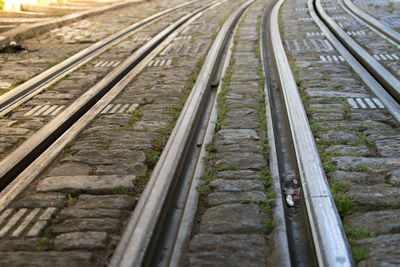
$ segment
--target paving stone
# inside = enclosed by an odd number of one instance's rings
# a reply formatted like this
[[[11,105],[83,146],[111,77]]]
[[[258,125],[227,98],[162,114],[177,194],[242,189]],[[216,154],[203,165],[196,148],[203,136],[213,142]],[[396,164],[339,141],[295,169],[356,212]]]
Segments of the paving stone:
[[[341,127],[356,131],[364,131],[362,132],[372,129],[379,129],[380,131],[385,130],[392,130],[393,128],[389,124],[381,122],[378,122],[370,120],[366,120],[362,121],[333,121],[319,122],[317,123],[323,127],[328,127],[332,128]]]
[[[366,186],[368,185],[358,186],[354,185],[349,189],[348,194],[351,195],[357,204],[368,210],[387,208],[400,208],[400,191],[398,187],[394,187],[390,185],[386,184],[378,184],[376,185]]]
[[[210,193],[207,197],[207,203],[212,206],[225,204],[242,203],[246,202],[247,201],[256,201],[265,200],[267,196],[264,192],[258,191],[253,191],[251,192],[218,192]]]
[[[350,112],[349,117],[350,120],[356,120],[354,121],[361,120],[372,120],[382,122],[386,122],[390,124],[395,125],[397,124],[394,120],[392,116],[385,112],[380,110],[363,110],[359,111],[354,111]]]
[[[262,181],[256,180],[228,180],[218,179],[216,180],[211,182],[210,184],[213,188],[215,192],[239,192],[252,191],[265,189]]]
[[[92,175],[88,176],[58,176],[48,177],[40,181],[36,189],[40,192],[57,191],[74,193],[83,192],[112,192],[120,188],[132,189],[135,176],[119,176],[115,175],[101,176],[97,176]]]
[[[372,154],[370,150],[367,146],[363,145],[354,146],[346,145],[332,145],[334,146],[329,146],[329,147],[325,149],[325,151],[330,152],[345,154],[353,154],[365,157],[366,156],[371,156]]]
[[[129,210],[133,209],[134,205],[135,205],[135,201],[134,197],[125,195],[103,195],[99,196],[93,195],[80,195],[77,200],[75,207],[82,209],[94,209],[98,208],[111,209],[124,209]]]
[[[145,153],[142,151],[135,151],[127,149],[113,149],[111,150],[82,150],[73,155],[74,156],[64,158],[61,162],[76,162],[85,163],[91,165],[116,165],[120,163],[123,159],[128,161],[135,162],[145,162]]]
[[[325,97],[329,98],[333,97],[344,98],[348,98],[357,97],[366,98],[370,96],[366,94],[349,93],[345,92],[329,91],[318,91],[310,89],[308,89],[307,88],[306,93],[309,97]]]
[[[252,170],[236,170],[232,171],[222,171],[218,172],[217,176],[221,178],[228,179],[248,179],[246,180],[253,179],[259,179],[261,175],[260,174],[259,172]]]
[[[333,112],[342,113],[342,111],[345,107],[345,105],[344,104],[340,104],[334,103],[336,104],[311,104],[310,103],[309,108],[313,110],[317,110],[319,112]]]
[[[28,238],[20,239],[11,238],[7,239],[0,239],[0,251],[34,251],[36,252],[39,246],[40,242],[43,238]]]
[[[367,238],[356,242],[364,248],[372,257],[371,261],[382,262],[388,261],[391,262],[395,262],[399,263],[400,261],[399,251],[400,243],[400,234],[389,234],[385,235],[380,235],[374,238]],[[372,266],[397,266],[395,265],[384,265],[381,263]]]
[[[364,213],[347,216],[345,218],[345,223],[353,228],[370,232],[373,232],[378,235],[385,234],[389,234],[400,233],[400,210],[384,210],[380,211],[375,211]]]
[[[29,129],[19,128],[0,128],[0,135],[16,135],[23,136],[30,132],[30,130]]]
[[[351,131],[350,131],[328,130],[330,131],[321,131],[317,132],[317,136],[321,139],[325,141],[333,143],[348,144],[349,142],[358,143],[359,138],[358,137],[358,133]]]
[[[259,140],[259,137],[255,130],[251,129],[223,129],[218,132],[218,135],[222,137],[224,139],[231,139],[235,140],[242,139],[248,139]]]
[[[389,179],[389,183],[395,186],[399,186],[400,184],[400,169],[398,169],[392,172],[391,173]]]
[[[66,199],[66,195],[56,194],[48,194],[38,193],[36,194],[27,196],[18,201],[15,205],[16,207],[21,208],[40,208],[55,207],[60,208],[64,207]]]
[[[251,128],[256,129],[259,125],[259,123],[255,117],[237,115],[237,117],[235,116],[227,116],[223,122],[222,124],[222,128],[225,129],[244,129]],[[242,120],[237,120],[238,117],[242,118]]]
[[[63,252],[44,251],[40,252],[0,252],[0,266],[32,266],[37,267],[50,266],[65,267],[78,266],[76,267],[92,266],[99,263],[95,257],[92,253],[84,252]]]
[[[342,183],[351,184],[359,184],[378,183],[382,183],[386,180],[384,175],[372,175],[367,173],[355,172],[339,171],[335,171],[333,172],[327,174],[327,175],[331,180],[335,180]]]
[[[334,120],[339,121],[344,119],[344,115],[340,113],[327,113],[317,112],[319,113],[315,113],[311,114],[311,117],[313,121],[328,120]]]
[[[88,175],[92,169],[93,168],[86,164],[76,163],[67,163],[55,168],[52,168],[49,173],[48,176],[64,176],[68,175],[69,176]]]
[[[241,169],[245,169],[260,170],[266,167],[267,163],[263,155],[256,153],[242,152],[244,153],[227,152],[225,153],[218,153],[217,155],[216,166],[228,166],[232,165],[236,168]]]
[[[379,154],[385,157],[398,157],[400,154],[400,137],[398,136],[391,136],[391,137],[387,139],[379,140],[375,141],[375,145],[377,150]]]
[[[247,139],[237,140],[227,139],[217,138],[215,141],[216,152],[221,152],[262,152],[262,148],[260,145],[259,141]]]
[[[66,233],[70,232],[91,231],[95,230],[98,231],[103,231],[111,233],[116,233],[120,231],[120,227],[121,225],[120,220],[116,219],[108,218],[104,218],[100,219],[96,218],[86,218],[84,219],[75,219],[65,220],[53,227],[52,230],[53,233]]]
[[[194,237],[190,244],[190,250],[191,250],[189,262],[190,266],[266,266],[266,256],[264,253],[265,241],[262,235],[239,235],[227,234],[223,235],[199,234]]]
[[[67,233],[58,235],[55,239],[54,244],[56,250],[63,250],[84,249],[101,249],[107,246],[108,237],[107,233],[103,232],[73,232],[71,233]],[[98,230],[95,227],[94,230]]]
[[[250,234],[257,233],[261,234],[264,230],[264,224],[268,219],[268,215],[263,213],[258,205],[254,204],[228,204],[214,207],[207,209],[200,224],[200,233],[215,233],[213,234],[232,233],[238,234],[245,233]]]
[[[120,219],[124,216],[126,216],[126,214],[123,210],[113,209],[103,209],[99,208],[95,209],[79,209],[72,207],[68,207],[70,208],[63,209],[60,213],[60,218],[63,219],[85,218],[111,218]]]
[[[335,163],[340,167],[344,169],[349,169],[351,168],[356,169],[360,167],[364,167],[370,171],[377,172],[384,172],[400,168],[400,158],[376,158],[354,157],[349,157],[345,156],[343,157],[333,157],[332,160]]]

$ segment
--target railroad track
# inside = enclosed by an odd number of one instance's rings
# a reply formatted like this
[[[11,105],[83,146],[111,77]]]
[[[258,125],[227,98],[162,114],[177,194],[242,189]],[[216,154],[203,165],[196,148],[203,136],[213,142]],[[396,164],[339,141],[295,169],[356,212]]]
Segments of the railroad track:
[[[200,71],[193,81],[194,85],[178,117],[162,152],[136,205],[109,264],[113,266],[164,266],[197,263],[191,260],[202,253],[193,248],[194,239],[204,234],[201,229],[205,229],[203,219],[214,207],[206,207],[206,211],[196,211],[199,203],[199,188],[218,187],[218,182],[232,186],[229,180],[202,181],[213,163],[219,173],[217,162],[242,162],[231,151],[245,150],[251,161],[265,161],[262,167],[249,167],[246,171],[259,171],[269,164],[272,186],[276,193],[273,215],[275,230],[271,239],[275,247],[276,263],[287,266],[350,266],[354,264],[345,231],[326,177],[325,164],[321,162],[315,139],[299,91],[299,83],[292,72],[280,34],[277,17],[284,0],[269,3],[251,0],[235,9],[224,22],[209,50]],[[122,107],[129,109],[132,105],[122,104],[106,108],[110,103],[127,88],[129,83],[148,67],[167,64],[168,59],[154,59],[174,47],[170,43],[178,38],[193,23],[210,10],[227,3],[215,1],[193,9],[190,14],[183,16],[165,28],[120,64],[99,82],[2,160],[0,170],[3,190],[0,194],[0,210],[3,210],[41,174],[68,143],[77,138],[98,114]],[[371,55],[366,55],[326,13],[320,2],[314,3],[310,0],[307,4],[308,12],[329,41],[326,45],[339,52],[338,62],[343,58],[375,95],[367,105],[384,106],[399,123],[398,85],[399,81]],[[267,134],[270,151],[258,152],[246,151],[243,144],[238,144],[239,150],[233,150],[219,156],[218,149],[210,149],[210,144],[221,142],[219,138],[232,129],[221,123],[222,104],[219,97],[228,86],[235,87],[229,82],[263,84],[267,128],[239,129],[236,134],[246,136],[247,140],[258,141],[260,135]],[[180,8],[187,7],[188,3],[155,15],[82,52],[48,72],[52,78],[37,78],[10,92],[17,96],[4,100],[5,114],[20,104],[19,99],[26,101],[54,82],[58,75],[63,77],[92,59],[96,55],[137,31],[142,25]],[[247,18],[244,14],[256,10],[260,20],[260,68],[257,79],[252,73],[239,71],[235,80],[234,65],[241,53],[250,53],[248,49],[239,45],[239,53],[236,48],[242,34],[240,21],[245,22]],[[97,194],[110,191],[110,187],[98,183],[98,179],[119,179],[101,174],[87,176],[88,182],[94,184],[94,189],[89,185],[73,185],[64,182],[69,176],[55,178],[51,176],[41,180],[36,189],[43,192],[72,192],[76,194],[91,192]],[[264,196],[257,201],[250,198],[250,204],[224,203],[220,207],[258,210],[264,205],[271,205],[271,197]],[[132,190],[132,179],[125,176],[116,185]],[[253,230],[240,230],[241,235],[254,234]],[[242,180],[260,190],[260,184]],[[237,92],[226,99],[241,99]],[[157,152],[161,148],[153,143],[151,148]],[[263,220],[272,214],[264,211]],[[52,184],[52,178],[63,185]],[[234,172],[236,167],[232,166],[227,169]],[[140,121],[141,116],[131,118]],[[286,41],[286,50],[291,50]],[[270,156],[258,158],[260,154]],[[65,156],[61,163],[68,161]]]

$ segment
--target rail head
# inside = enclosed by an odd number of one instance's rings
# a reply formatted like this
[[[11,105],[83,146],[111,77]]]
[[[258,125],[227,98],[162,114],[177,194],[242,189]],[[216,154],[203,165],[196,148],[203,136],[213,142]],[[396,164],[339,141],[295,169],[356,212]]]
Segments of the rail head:
[[[383,34],[387,36],[398,43],[400,43],[400,33],[385,25],[370,15],[363,11],[355,5],[353,4],[351,0],[343,0],[345,6],[355,15],[368,24]]]
[[[315,0],[315,9],[317,13],[326,24],[332,31],[336,36],[353,55],[355,57],[370,71],[373,75],[391,94],[397,101],[400,101],[400,83],[398,79],[390,72],[384,67],[371,55],[363,48],[357,43],[327,14],[323,8],[320,0]]]
[[[164,206],[166,197],[173,178],[179,167],[186,145],[189,141],[193,129],[197,119],[197,115],[203,102],[206,92],[209,88],[210,79],[216,67],[223,47],[228,39],[229,33],[234,27],[235,22],[246,8],[256,0],[250,0],[237,9],[228,18],[222,27],[214,41],[208,53],[203,66],[196,80],[196,83],[183,108],[181,114],[161,156],[155,167],[148,183],[128,223],[126,230],[121,239],[111,261],[110,266],[139,266],[144,259],[147,247],[155,230],[156,223]]]
[[[276,62],[276,66],[280,84],[285,100],[297,160],[302,181],[302,185],[315,247],[320,266],[352,266],[353,262],[344,230],[333,200],[314,140],[313,136],[298,90],[297,85],[283,47],[278,24],[278,16],[279,10],[284,0],[280,0],[274,8],[270,20],[270,27],[272,47]]]

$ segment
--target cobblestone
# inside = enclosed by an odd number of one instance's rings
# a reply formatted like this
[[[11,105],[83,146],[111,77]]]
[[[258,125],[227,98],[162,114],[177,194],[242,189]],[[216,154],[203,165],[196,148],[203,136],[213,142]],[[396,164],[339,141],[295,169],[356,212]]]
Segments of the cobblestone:
[[[108,237],[106,232],[74,232],[72,233],[61,234],[56,237],[54,243],[56,250],[63,250],[84,249],[101,249],[106,247]],[[96,230],[96,228],[92,228]]]

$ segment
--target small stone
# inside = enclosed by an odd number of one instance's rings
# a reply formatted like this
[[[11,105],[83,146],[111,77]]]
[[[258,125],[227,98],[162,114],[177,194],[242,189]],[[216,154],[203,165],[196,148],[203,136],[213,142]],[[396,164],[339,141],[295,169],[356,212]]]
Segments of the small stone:
[[[210,184],[214,189],[215,192],[239,192],[252,191],[265,189],[262,181],[254,180],[229,180],[217,179],[219,180],[212,181]]]
[[[40,194],[36,194],[25,197],[16,203],[16,207],[21,208],[40,208],[55,207],[60,208],[64,207],[64,204],[66,199],[65,195],[53,194],[46,194],[38,193]]]
[[[101,196],[95,195],[80,195],[74,208],[87,209],[94,209],[98,208],[111,209],[121,209],[132,210],[135,204],[135,200],[134,197],[125,195],[99,195]]]
[[[58,235],[55,239],[54,244],[56,250],[63,250],[84,249],[101,249],[106,247],[107,243],[108,237],[107,233],[103,232],[74,232],[68,233]]]
[[[399,255],[400,239],[400,234],[388,234],[384,235],[376,236],[378,237],[363,239],[356,242],[365,249],[371,256],[372,260],[377,260],[378,262],[382,260],[384,261],[389,259],[393,260],[397,260],[398,263],[400,259]],[[394,265],[373,265],[376,266],[396,266]]]
[[[120,176],[114,175],[94,176],[96,175],[85,176],[58,176],[48,177],[40,181],[36,189],[40,192],[56,191],[77,193],[81,192],[112,192],[118,188],[122,188],[133,189],[133,180],[136,176]]]
[[[94,209],[78,209],[74,207],[70,208],[63,209],[60,213],[60,218],[63,219],[85,218],[112,218],[119,219],[126,214],[121,210],[115,209],[100,209],[102,208]]]
[[[0,252],[0,266],[33,266],[37,267],[50,266],[64,267],[79,266],[94,266],[98,264],[96,258],[92,253],[84,252],[64,252],[44,251],[39,252]]]
[[[85,164],[77,163],[67,163],[62,165],[55,168],[51,169],[48,175],[49,176],[71,176],[88,175],[92,169],[89,165]]]
[[[259,137],[255,130],[251,129],[223,129],[225,130],[220,130],[218,133],[218,135],[225,139],[235,139],[233,140],[242,139],[250,139],[259,140]]]
[[[372,232],[378,235],[385,234],[389,234],[398,233],[400,230],[400,210],[382,210],[380,211],[373,211],[365,213],[350,215],[345,217],[345,223],[353,228],[370,232]]]
[[[383,183],[385,178],[383,175],[371,175],[367,173],[355,172],[337,171],[332,172],[327,174],[328,176],[331,180],[335,180],[342,183],[349,184],[355,184],[376,183]]]
[[[220,234],[224,233],[247,234],[259,233],[260,234],[264,232],[264,224],[268,219],[268,215],[262,212],[260,208],[257,204],[228,204],[214,207],[207,210],[203,216],[200,225],[200,233],[209,233]]]
[[[372,154],[368,147],[364,145],[353,146],[347,145],[332,145],[325,149],[325,151],[330,152],[345,154],[353,154],[358,156],[363,156],[363,157],[372,155]]]
[[[245,169],[260,170],[266,167],[267,166],[267,162],[263,155],[256,153],[242,152],[244,153],[236,153],[229,152],[225,153],[218,153],[217,156],[216,165],[219,166],[229,166],[233,164],[234,168],[241,169]]]
[[[259,172],[252,170],[235,170],[233,171],[222,171],[218,172],[217,176],[221,178],[228,179],[248,179],[246,180],[253,179],[257,179],[261,176]]]
[[[350,131],[328,130],[330,131],[317,132],[317,136],[323,140],[334,143],[346,144],[350,142],[357,143],[358,143],[359,138],[358,137],[358,133],[351,131]]]
[[[113,233],[120,231],[120,227],[121,225],[120,220],[116,219],[108,218],[104,218],[100,219],[96,218],[87,218],[83,219],[74,219],[66,220],[58,224],[52,228],[52,233],[66,233],[70,232],[91,231],[95,230],[102,231],[106,232]]]
[[[216,192],[210,193],[207,197],[207,203],[213,206],[225,204],[242,203],[246,202],[247,201],[256,201],[265,200],[267,197],[264,192],[258,191],[253,191],[251,192]]]
[[[400,169],[398,169],[394,171],[390,174],[389,181],[389,183],[395,186],[399,186],[400,184]]]
[[[400,191],[398,187],[394,187],[390,185],[386,184],[378,184],[369,186],[365,185],[359,186],[354,185],[349,189],[348,194],[353,197],[353,198],[357,204],[368,210],[387,208],[400,208]]]
[[[342,157],[332,157],[332,161],[338,165],[338,167],[345,169],[351,169],[364,168],[370,171],[375,172],[385,172],[393,170],[400,168],[400,158],[377,158],[355,157],[350,157],[344,156]]]

